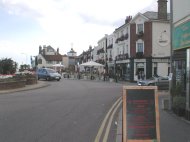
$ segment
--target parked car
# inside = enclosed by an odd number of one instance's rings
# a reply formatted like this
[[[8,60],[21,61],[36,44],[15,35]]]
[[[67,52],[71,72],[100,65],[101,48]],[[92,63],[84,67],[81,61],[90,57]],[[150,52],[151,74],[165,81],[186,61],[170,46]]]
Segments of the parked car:
[[[159,82],[159,84],[162,83],[169,83],[169,77],[168,76],[164,77],[160,76],[155,76],[148,79],[144,80],[142,80],[137,81],[137,84],[140,86],[153,86],[158,84]]]
[[[38,81],[40,79],[45,79],[49,81],[50,80],[55,80],[59,81],[61,79],[61,75],[54,70],[49,68],[41,68],[39,69],[38,69],[37,73],[38,77]]]

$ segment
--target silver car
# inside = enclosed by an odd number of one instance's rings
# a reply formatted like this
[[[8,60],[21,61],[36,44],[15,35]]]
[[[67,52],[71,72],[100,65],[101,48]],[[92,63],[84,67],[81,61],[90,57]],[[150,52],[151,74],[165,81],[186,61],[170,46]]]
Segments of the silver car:
[[[41,79],[45,79],[49,81],[50,80],[55,80],[59,81],[61,79],[61,75],[54,70],[49,68],[40,68],[42,69],[38,69],[37,76],[38,74],[38,80]]]
[[[158,84],[159,83],[165,83],[169,82],[169,77],[165,76],[167,77],[157,76],[159,77],[152,77],[148,79],[145,80],[141,80],[137,81],[138,86],[154,86]]]

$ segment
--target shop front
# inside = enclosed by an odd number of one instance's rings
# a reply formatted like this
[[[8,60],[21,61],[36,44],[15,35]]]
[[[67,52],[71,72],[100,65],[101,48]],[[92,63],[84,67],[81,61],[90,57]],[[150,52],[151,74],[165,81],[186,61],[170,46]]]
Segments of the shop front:
[[[135,59],[134,62],[134,81],[143,80],[146,78],[146,60],[144,59]]]
[[[130,61],[128,60],[125,60],[121,61],[116,61],[116,73],[119,79],[119,80],[126,81],[130,81],[130,71],[131,73],[130,65]]]
[[[181,93],[179,94],[177,94],[185,97],[185,118],[188,120],[190,120],[190,33],[190,20],[185,21],[181,22],[179,21],[178,23],[174,24],[173,43],[173,77],[173,83],[172,85],[173,89],[176,85],[180,85],[181,89]]]

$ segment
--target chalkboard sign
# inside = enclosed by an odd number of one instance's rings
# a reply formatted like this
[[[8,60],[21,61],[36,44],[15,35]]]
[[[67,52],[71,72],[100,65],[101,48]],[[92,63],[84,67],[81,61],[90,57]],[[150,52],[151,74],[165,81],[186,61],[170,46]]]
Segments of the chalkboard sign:
[[[152,141],[159,142],[160,140],[159,120],[158,101],[158,95],[154,95],[157,93],[157,87],[155,86],[149,86],[151,87],[143,86],[125,86],[123,90],[123,138],[124,142],[134,142],[140,140],[142,141],[140,142],[147,142]]]

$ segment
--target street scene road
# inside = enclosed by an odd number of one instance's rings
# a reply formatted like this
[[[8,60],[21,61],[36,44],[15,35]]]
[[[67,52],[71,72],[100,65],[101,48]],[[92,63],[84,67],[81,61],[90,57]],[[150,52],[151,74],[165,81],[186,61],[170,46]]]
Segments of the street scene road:
[[[120,83],[97,81],[87,81],[63,79],[59,82],[55,81],[39,81],[50,85],[46,87],[32,90],[10,93],[0,94],[0,142],[76,142],[74,141],[83,142],[100,142],[104,140],[108,142],[121,142],[121,132],[118,128],[123,124],[118,122],[122,118],[121,109],[122,108],[121,101],[121,93],[123,84],[128,85],[135,85],[137,84],[126,83]],[[161,142],[190,142],[190,123],[175,115],[171,112],[162,109],[162,99],[169,97],[163,92],[159,92],[160,112],[160,126]]]
[[[94,141],[97,134],[100,126],[106,114],[112,106],[121,95],[122,85],[120,84],[104,82],[96,82],[73,80],[62,80],[59,82],[55,81],[47,82],[51,85],[44,88],[33,90],[0,95],[0,141],[3,142],[77,142],[90,142]]]

